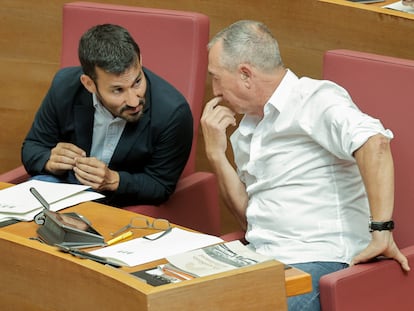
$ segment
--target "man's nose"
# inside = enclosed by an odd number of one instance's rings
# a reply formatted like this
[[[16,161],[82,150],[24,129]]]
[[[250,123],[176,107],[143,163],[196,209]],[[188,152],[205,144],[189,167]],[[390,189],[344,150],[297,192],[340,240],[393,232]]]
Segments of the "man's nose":
[[[142,98],[141,94],[140,94],[139,90],[133,89],[129,89],[127,99],[126,97],[126,102],[128,106],[133,107],[134,107],[138,106],[140,102],[140,98]]]
[[[212,85],[212,89],[214,97],[221,96],[222,94],[221,89],[217,83],[213,80]]]

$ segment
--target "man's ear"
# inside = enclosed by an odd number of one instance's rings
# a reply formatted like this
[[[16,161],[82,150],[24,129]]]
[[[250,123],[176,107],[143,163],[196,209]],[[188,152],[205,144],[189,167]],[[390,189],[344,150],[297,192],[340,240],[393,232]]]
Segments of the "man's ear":
[[[83,74],[80,76],[80,80],[81,82],[87,90],[91,93],[96,93],[96,86],[94,82],[88,75]]]
[[[240,75],[240,79],[244,81],[245,81],[251,78],[252,73],[250,67],[248,65],[240,64],[238,68],[239,73]]]
[[[238,72],[240,76],[240,78],[244,86],[248,89],[252,88],[251,87],[252,79],[252,72],[250,66],[242,64],[238,66]]]

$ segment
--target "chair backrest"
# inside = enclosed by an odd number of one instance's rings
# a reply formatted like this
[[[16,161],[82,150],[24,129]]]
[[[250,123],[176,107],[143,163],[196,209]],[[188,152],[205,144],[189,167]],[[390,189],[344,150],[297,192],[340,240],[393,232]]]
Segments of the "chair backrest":
[[[198,13],[117,5],[83,2],[66,3],[63,8],[63,21],[61,67],[79,65],[78,54],[78,45],[81,35],[93,25],[108,23],[117,24],[126,28],[132,35],[139,45],[143,56],[143,65],[168,81],[173,85],[185,96],[191,107],[194,120],[194,135],[192,149],[190,156],[182,176],[187,176],[195,171],[196,150],[199,124],[204,97],[207,68],[207,45],[209,38],[209,18],[205,15]]]
[[[408,60],[372,54],[346,50],[333,50],[325,52],[323,67],[323,78],[337,83],[347,89],[354,101],[362,111],[381,120],[385,127],[391,129],[394,134],[394,138],[391,143],[395,170],[395,192],[394,219],[396,223],[396,228],[394,232],[394,237],[399,247],[402,248],[414,244],[414,233],[413,229],[414,213],[413,203],[414,199],[414,143],[412,123],[414,115],[414,96],[413,92],[414,84],[414,60]]]

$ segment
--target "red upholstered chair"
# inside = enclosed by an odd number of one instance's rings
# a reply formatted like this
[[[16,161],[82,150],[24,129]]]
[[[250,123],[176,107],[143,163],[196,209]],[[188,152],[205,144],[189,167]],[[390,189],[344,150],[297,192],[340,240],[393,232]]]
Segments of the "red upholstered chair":
[[[164,78],[181,91],[190,104],[194,121],[194,136],[192,149],[188,162],[180,179],[175,192],[168,201],[160,206],[131,206],[126,209],[150,216],[169,219],[171,222],[204,232],[216,235],[220,234],[220,214],[218,194],[215,176],[211,173],[205,172],[196,172],[195,168],[197,143],[199,124],[203,104],[207,69],[207,51],[206,46],[209,39],[209,17],[199,13],[105,4],[82,2],[66,3],[63,8],[63,27],[61,61],[61,67],[71,66],[79,64],[77,53],[78,42],[82,34],[93,25],[107,23],[118,24],[127,28],[140,46],[143,56],[143,62],[145,66]],[[18,183],[26,180],[28,176],[23,167],[19,167],[0,176],[0,181]]]
[[[412,120],[414,116],[414,60],[408,60],[346,50],[333,50],[325,52],[323,68],[323,78],[337,83],[347,89],[355,102],[361,110],[381,120],[386,128],[392,129],[395,137],[391,144],[393,152],[395,171],[395,191],[394,218],[396,225],[394,236],[397,244],[409,260],[410,265],[413,271],[405,274],[395,260],[382,260],[354,266],[322,277],[320,283],[321,306],[323,311],[401,310],[412,310],[414,306],[414,298],[413,294],[414,284],[414,209],[412,205],[414,201],[414,156]],[[221,237],[227,241],[244,238],[244,232],[240,231],[227,234]]]
[[[414,115],[414,60],[408,60],[346,50],[333,50],[325,52],[323,70],[323,78],[334,81],[347,89],[361,110],[381,120],[386,128],[392,129],[395,137],[391,144],[393,154],[395,170],[395,193],[394,218],[396,225],[394,232],[394,239],[402,251],[408,258],[413,271],[407,274],[403,273],[397,262],[389,260],[358,265],[323,277],[320,282],[322,309],[327,311],[392,310],[410,310],[414,308],[414,298],[413,294],[414,284],[414,210],[412,206],[414,199],[414,155],[412,122]]]

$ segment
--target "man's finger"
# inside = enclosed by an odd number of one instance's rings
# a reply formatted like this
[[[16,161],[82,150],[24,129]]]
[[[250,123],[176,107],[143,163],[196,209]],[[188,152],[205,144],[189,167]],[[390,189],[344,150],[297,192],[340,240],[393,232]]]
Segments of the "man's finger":
[[[396,255],[394,259],[399,262],[403,270],[408,272],[409,270],[410,272],[410,267],[407,258],[399,251],[397,255]]]
[[[205,109],[212,110],[222,101],[222,97],[220,96],[216,96],[218,97],[215,97],[208,102],[206,103],[205,108]]]
[[[351,260],[350,266],[366,262],[375,257],[378,255],[378,252],[377,252],[373,249],[370,247],[368,247],[365,249],[357,255]]]
[[[71,143],[58,143],[57,148],[62,148],[60,149],[66,150],[75,155],[82,156],[86,156],[86,152],[77,146]]]

